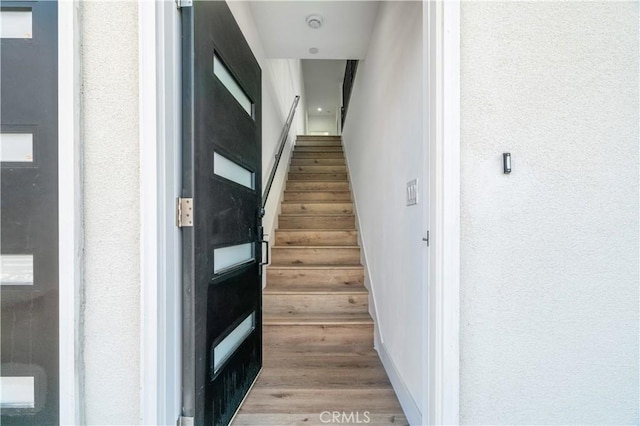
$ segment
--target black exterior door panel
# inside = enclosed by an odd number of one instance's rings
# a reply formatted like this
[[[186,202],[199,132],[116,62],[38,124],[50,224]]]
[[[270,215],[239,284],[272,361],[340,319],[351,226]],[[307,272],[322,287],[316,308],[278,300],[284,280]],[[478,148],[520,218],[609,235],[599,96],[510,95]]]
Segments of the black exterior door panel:
[[[32,27],[31,38],[0,38],[0,130],[4,133],[29,133],[33,135],[32,161],[16,162],[2,161],[0,168],[0,255],[33,255],[33,283],[25,285],[0,285],[1,313],[1,376],[34,377],[34,407],[1,408],[0,423],[4,425],[42,425],[57,424],[59,420],[58,262],[58,96],[57,1],[0,1],[2,11],[31,11]]]
[[[223,425],[229,423],[261,368],[261,298],[262,290],[259,260],[261,256],[260,208],[261,194],[261,70],[233,17],[225,1],[194,1],[191,7],[182,8],[183,100],[183,197],[193,198],[193,226],[183,229],[183,416],[193,417],[195,425]],[[252,174],[250,188],[217,173],[214,167],[214,152]],[[224,269],[216,268],[217,256],[223,257],[218,249],[231,248],[249,243],[253,257],[244,262]],[[252,104],[248,113],[213,71],[215,54]],[[250,325],[227,351],[228,357],[216,359],[215,348],[242,325]],[[244,321],[247,317],[255,319],[251,323]]]

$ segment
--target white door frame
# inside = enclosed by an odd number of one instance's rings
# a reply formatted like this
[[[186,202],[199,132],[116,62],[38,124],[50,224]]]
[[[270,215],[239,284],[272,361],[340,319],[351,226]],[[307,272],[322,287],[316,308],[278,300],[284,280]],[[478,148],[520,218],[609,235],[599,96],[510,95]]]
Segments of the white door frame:
[[[59,221],[58,225],[59,251],[59,390],[60,423],[64,425],[84,424],[80,400],[82,385],[82,374],[79,361],[81,352],[80,306],[82,290],[83,240],[81,160],[82,156],[80,136],[80,87],[78,1],[60,0],[58,4],[58,205]]]
[[[175,424],[180,414],[181,364],[181,234],[175,223],[175,206],[181,190],[181,84],[180,13],[174,1],[168,0],[138,2],[139,42],[140,139],[141,223],[141,352],[140,403],[142,424]]]
[[[460,353],[459,348],[460,311],[459,300],[460,272],[460,0],[432,0],[423,2],[423,28],[427,28],[424,49],[425,95],[428,114],[424,145],[425,159],[429,165],[429,205],[428,220],[430,232],[429,262],[424,297],[425,314],[424,318],[425,342],[427,346],[423,352],[426,358],[423,365],[429,366],[424,372],[423,382],[426,398],[423,415],[430,425],[459,424]]]
[[[180,38],[179,13],[173,1],[139,2],[141,190],[142,227],[141,248],[142,275],[141,316],[141,419],[143,424],[167,424],[175,422],[180,413],[180,335],[179,331],[180,309],[180,255],[179,232],[174,224],[173,203],[179,193],[180,147]],[[423,4],[424,47],[425,99],[429,104],[424,143],[425,159],[429,165],[429,209],[430,247],[424,299],[425,360],[423,413],[425,424],[459,424],[459,376],[460,194],[460,0],[425,0]],[[178,329],[169,329],[177,323]]]

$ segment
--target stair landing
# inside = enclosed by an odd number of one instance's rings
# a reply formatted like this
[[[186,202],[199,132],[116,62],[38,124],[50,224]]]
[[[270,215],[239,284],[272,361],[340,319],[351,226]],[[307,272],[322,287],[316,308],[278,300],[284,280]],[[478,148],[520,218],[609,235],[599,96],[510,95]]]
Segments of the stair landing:
[[[368,307],[368,293],[365,287],[347,171],[340,137],[299,136],[292,157],[270,265],[267,269],[267,284],[263,296],[263,370],[233,422],[234,425],[309,425],[344,424],[402,425],[408,424],[373,345],[373,324]]]

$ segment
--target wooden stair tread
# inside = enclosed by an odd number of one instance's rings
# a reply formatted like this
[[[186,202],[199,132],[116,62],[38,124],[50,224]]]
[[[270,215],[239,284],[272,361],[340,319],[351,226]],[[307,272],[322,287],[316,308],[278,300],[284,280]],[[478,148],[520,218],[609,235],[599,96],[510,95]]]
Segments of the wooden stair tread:
[[[280,388],[293,389],[338,389],[343,388],[352,389],[356,387],[377,388],[386,388],[390,386],[389,380],[381,365],[376,365],[372,367],[341,367],[330,363],[322,367],[288,366],[284,359],[282,366],[264,369],[261,376],[261,382],[259,386],[272,389]]]
[[[309,294],[318,295],[351,295],[368,294],[368,290],[363,286],[349,286],[333,288],[328,288],[328,286],[323,284],[301,284],[294,286],[289,286],[283,287],[276,284],[270,284],[264,289],[263,294],[268,294],[305,295]]]
[[[302,233],[307,232],[357,232],[353,230],[346,230],[327,228],[296,228],[294,229],[277,229],[276,232],[284,232],[289,233],[294,232],[298,232]]]
[[[354,203],[350,201],[330,201],[326,200],[312,201],[302,201],[284,200],[281,204],[290,204],[294,205],[298,204],[307,205],[312,205],[316,204],[321,205],[348,204],[351,205]],[[293,191],[296,192],[339,192],[337,191]],[[341,191],[344,192],[349,192],[347,191]]]
[[[345,217],[349,216],[353,217],[355,215],[352,213],[322,213],[314,214],[310,213],[304,214],[299,214],[281,213],[280,216],[291,216],[298,217],[302,216],[317,217]],[[314,228],[310,228],[308,229],[312,229]]]
[[[369,314],[353,313],[334,313],[326,314],[316,313],[276,314],[265,314],[263,316],[263,325],[325,325],[373,325],[373,320]]]
[[[342,265],[320,264],[313,265],[302,265],[298,266],[294,265],[269,265],[268,268],[271,269],[314,269],[329,270],[333,269],[342,270],[353,270],[351,269],[359,270],[363,269],[363,265]]]
[[[350,191],[348,190],[316,190],[304,189],[300,189],[290,190],[288,189],[284,191],[286,192],[290,192],[311,193],[321,192],[334,193],[350,193]],[[305,182],[309,182],[311,181],[307,181]]]
[[[298,358],[309,359],[330,358],[353,357],[379,357],[373,346],[365,345],[328,345],[324,346],[319,350],[317,346],[311,346],[302,344],[284,348],[275,346],[266,345],[264,349],[263,356],[265,359],[280,360],[285,358],[289,358],[293,359]]]
[[[302,245],[298,246],[284,245],[274,245],[271,249],[357,249],[361,248],[357,245],[333,245],[335,246],[323,245],[318,246],[312,245]]]
[[[239,414],[247,412],[272,413],[294,413],[304,411],[310,411],[318,414],[324,410],[335,411],[358,411],[362,412],[367,411],[374,414],[385,413],[403,413],[391,386],[382,388],[320,389],[316,388],[300,389],[273,389],[263,386],[259,378]]]
[[[319,352],[316,347],[310,348],[300,344],[299,346],[291,350],[284,350],[267,346],[263,352],[263,360],[268,364],[276,363],[276,366],[282,366],[284,361],[286,365],[299,365],[313,367],[321,367],[325,365],[332,364],[340,366],[369,366],[380,363],[378,353],[372,347],[355,347],[346,351],[344,346],[340,347],[336,347],[328,346]]]

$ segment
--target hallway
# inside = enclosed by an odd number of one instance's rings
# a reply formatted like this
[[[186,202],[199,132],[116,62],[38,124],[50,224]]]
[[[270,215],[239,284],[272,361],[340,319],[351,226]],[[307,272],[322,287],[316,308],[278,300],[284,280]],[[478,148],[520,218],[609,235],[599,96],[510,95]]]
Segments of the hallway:
[[[270,266],[267,270],[267,284],[263,296],[263,369],[233,423],[237,425],[277,425],[337,423],[408,424],[373,345],[373,322],[369,314],[368,293],[365,287],[348,179],[340,137],[299,136],[292,157]]]

